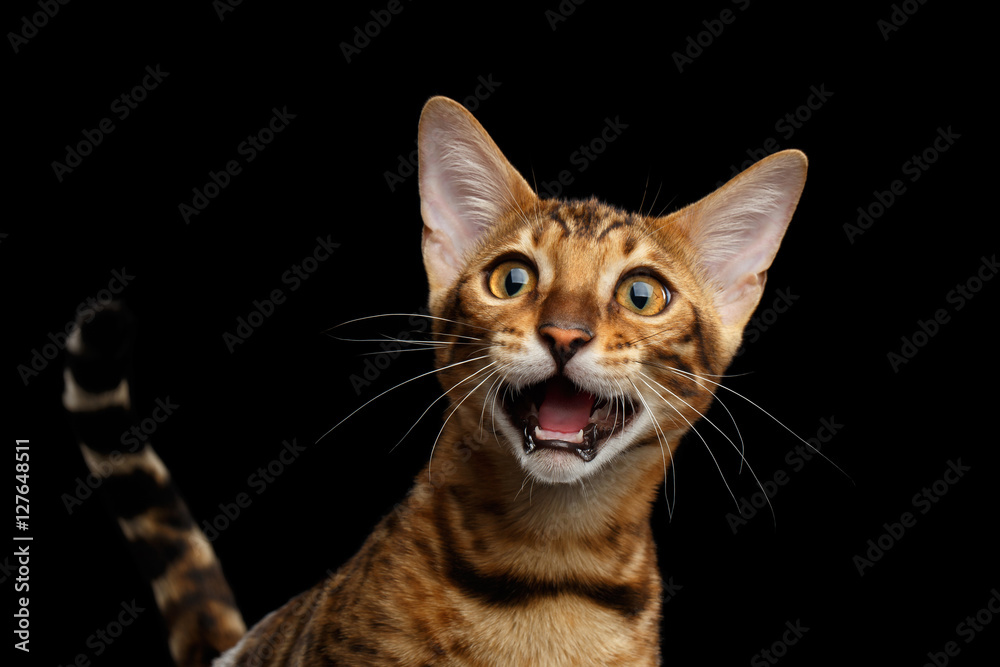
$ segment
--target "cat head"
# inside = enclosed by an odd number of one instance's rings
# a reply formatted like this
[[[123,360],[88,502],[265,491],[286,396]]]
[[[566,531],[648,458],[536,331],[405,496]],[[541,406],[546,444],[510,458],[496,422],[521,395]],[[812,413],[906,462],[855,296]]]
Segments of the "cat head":
[[[571,201],[539,198],[474,117],[457,102],[436,96],[425,105],[419,125],[419,167],[424,259],[435,332],[442,345],[438,351],[439,378],[453,401],[450,417],[458,427],[493,432],[508,454],[534,479],[554,484],[581,480],[645,447],[673,448],[712,401],[713,377],[722,374],[736,353],[746,325],[762,295],[766,276],[805,184],[807,161],[799,150],[782,151],[760,161],[702,200],[662,218],[627,212],[594,200]]]

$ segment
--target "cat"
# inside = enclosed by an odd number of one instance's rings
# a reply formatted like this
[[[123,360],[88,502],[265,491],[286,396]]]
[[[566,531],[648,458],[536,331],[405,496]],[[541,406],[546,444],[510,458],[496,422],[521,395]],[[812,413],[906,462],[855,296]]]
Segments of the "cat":
[[[64,403],[78,421],[86,461],[112,491],[140,496],[120,500],[120,522],[126,535],[149,562],[156,599],[170,626],[170,649],[178,665],[256,665],[660,665],[660,579],[650,521],[653,504],[681,438],[710,407],[717,382],[736,354],[804,185],[808,161],[799,150],[785,150],[766,157],[706,197],[664,217],[627,212],[595,200],[540,199],[469,111],[449,98],[433,97],[423,107],[418,132],[422,251],[427,277],[436,369],[448,401],[441,430],[407,497],[378,524],[357,553],[332,576],[246,629],[214,555],[151,448],[123,455],[101,444],[102,420],[128,420],[128,385],[122,370],[129,318],[115,306],[71,335]]]

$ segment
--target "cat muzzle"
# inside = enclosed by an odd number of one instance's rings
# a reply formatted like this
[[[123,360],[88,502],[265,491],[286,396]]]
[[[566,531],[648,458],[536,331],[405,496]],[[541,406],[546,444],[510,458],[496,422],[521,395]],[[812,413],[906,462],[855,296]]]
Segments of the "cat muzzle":
[[[511,421],[523,433],[523,451],[530,455],[542,450],[556,450],[575,454],[586,462],[592,461],[604,443],[627,427],[637,413],[629,396],[599,397],[584,391],[562,376],[556,376],[550,380],[530,386],[504,400],[504,407]]]

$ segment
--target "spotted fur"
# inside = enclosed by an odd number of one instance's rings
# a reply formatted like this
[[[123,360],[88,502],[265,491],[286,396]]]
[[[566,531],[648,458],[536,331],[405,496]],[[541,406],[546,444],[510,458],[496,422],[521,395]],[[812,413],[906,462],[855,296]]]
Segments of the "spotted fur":
[[[539,199],[471,114],[450,99],[434,98],[425,106],[419,129],[420,180],[424,262],[428,278],[438,378],[449,400],[442,429],[407,497],[376,527],[355,556],[328,579],[259,621],[215,665],[655,665],[661,663],[659,634],[661,585],[650,521],[652,506],[678,443],[713,401],[713,377],[723,373],[735,354],[804,183],[806,164],[803,154],[788,150],[761,161],[706,198],[663,218],[627,212],[592,199],[575,201]],[[622,302],[620,285],[637,275],[670,297],[662,311],[643,315]],[[491,287],[494,273],[511,260],[524,270],[516,276],[531,288],[509,298]],[[582,428],[555,440],[541,406]]]
[[[194,522],[169,473],[149,443],[136,451],[124,449],[117,435],[127,431],[137,421],[131,407],[128,376],[132,333],[131,317],[115,302],[96,312],[87,310],[68,339],[63,402],[72,417],[85,462],[113,503],[119,524],[152,586],[155,599],[169,629],[169,650],[178,665],[207,665],[244,635],[246,628],[210,543]]]

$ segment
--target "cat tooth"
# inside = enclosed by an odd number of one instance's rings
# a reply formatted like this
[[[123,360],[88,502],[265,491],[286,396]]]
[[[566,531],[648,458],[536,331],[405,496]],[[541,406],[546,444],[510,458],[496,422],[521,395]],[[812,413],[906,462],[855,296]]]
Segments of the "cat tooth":
[[[534,432],[534,437],[543,440],[552,440],[566,442],[572,444],[582,444],[584,441],[584,432],[582,428],[576,433],[569,433],[557,431],[549,431],[536,426]]]
[[[526,423],[524,430],[524,448],[525,454],[531,454],[535,450],[536,446],[531,433],[531,425]]]

